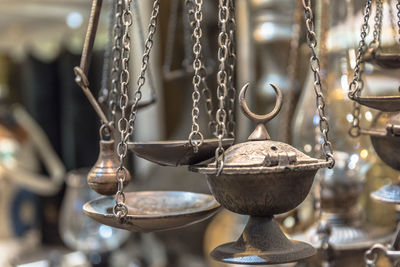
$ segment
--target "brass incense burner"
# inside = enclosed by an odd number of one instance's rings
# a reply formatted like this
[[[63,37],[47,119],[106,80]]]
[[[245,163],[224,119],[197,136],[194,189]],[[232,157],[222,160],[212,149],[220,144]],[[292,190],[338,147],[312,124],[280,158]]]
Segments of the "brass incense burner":
[[[221,173],[217,175],[215,162],[205,166],[192,166],[190,170],[206,174],[210,190],[218,202],[224,207],[233,212],[251,216],[242,234],[237,241],[221,245],[212,251],[211,256],[215,259],[226,263],[245,264],[277,264],[295,261],[309,257],[315,254],[315,250],[311,245],[302,242],[289,240],[284,234],[275,220],[273,215],[283,213],[294,209],[305,199],[311,188],[317,170],[329,165],[328,161],[311,158],[287,144],[271,140],[264,124],[275,117],[278,113],[282,104],[282,94],[278,87],[271,84],[278,96],[274,110],[269,114],[262,116],[254,114],[249,110],[245,101],[245,95],[248,85],[242,88],[239,98],[242,111],[248,118],[257,123],[256,128],[245,143],[236,144],[226,151],[223,169]]]

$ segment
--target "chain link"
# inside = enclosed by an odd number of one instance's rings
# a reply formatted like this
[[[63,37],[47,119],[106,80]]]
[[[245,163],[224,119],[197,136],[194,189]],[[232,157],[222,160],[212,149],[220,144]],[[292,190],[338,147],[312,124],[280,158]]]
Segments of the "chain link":
[[[173,62],[174,50],[174,44],[176,32],[177,25],[177,21],[179,5],[179,0],[172,0],[169,12],[169,17],[167,34],[166,39],[166,51],[165,53],[163,69],[164,75],[168,74],[171,70],[172,62]]]
[[[369,26],[368,22],[370,17],[371,12],[372,0],[368,0],[365,7],[364,12],[363,25],[362,23],[361,29],[360,40],[357,51],[356,64],[354,69],[353,78],[349,85],[349,90],[348,97],[354,100],[355,97],[360,95],[361,91],[363,90],[364,84],[362,77],[363,73],[363,59],[367,46],[365,39],[368,34],[369,30]],[[353,137],[358,137],[360,134],[360,130],[361,108],[360,104],[355,101],[353,103],[353,109],[352,113],[353,119],[351,126],[349,130],[349,135]]]
[[[156,98],[156,94],[155,87],[156,89],[154,82],[153,73],[151,68],[149,68],[148,73],[148,77],[150,89],[150,95],[151,101]],[[136,16],[137,28],[139,29],[143,29],[141,13],[140,11],[139,4],[140,0],[134,0],[133,2],[134,6],[134,10],[136,10]],[[145,42],[144,34],[142,30],[140,30],[139,33],[140,44],[141,46],[143,45],[144,47],[146,40]],[[142,55],[144,53],[144,49],[140,49]]]
[[[150,18],[150,22],[148,28],[148,34],[145,43],[144,54],[143,52],[141,70],[138,78],[136,82],[137,88],[134,94],[134,98],[128,122],[130,126],[129,131],[128,137],[133,133],[138,107],[139,102],[142,97],[142,92],[141,90],[146,80],[145,75],[146,77],[146,72],[148,68],[148,64],[150,59],[150,53],[151,53],[154,41],[153,40],[155,33],[157,29],[157,23],[160,5],[160,0],[154,0],[153,5],[152,12]]]
[[[217,175],[218,175],[222,172],[224,164],[224,153],[225,151],[223,147],[222,141],[226,133],[226,125],[227,113],[225,109],[225,99],[227,95],[227,89],[228,77],[226,67],[228,52],[229,35],[227,31],[227,24],[229,20],[230,16],[229,0],[219,0],[218,14],[218,18],[220,31],[218,37],[218,50],[219,70],[217,74],[217,82],[218,84],[217,89],[218,109],[216,112],[216,119],[217,125],[215,134],[218,139],[218,146],[215,152]]]
[[[396,4],[397,12],[397,19],[398,17],[397,23],[398,29],[399,41],[400,43],[400,0],[398,0]]]
[[[199,75],[201,76],[201,92],[204,99],[205,107],[207,113],[208,119],[208,129],[211,134],[215,134],[216,128],[216,124],[215,117],[213,114],[213,106],[212,93],[207,83],[206,78],[207,74],[207,70],[204,64],[204,59],[203,52],[199,55],[202,62],[201,67],[199,71]],[[193,34],[195,31],[196,22],[195,15],[195,7],[189,7],[188,10],[190,23]],[[193,0],[186,0],[187,7],[189,4],[193,4]],[[204,32],[202,28],[202,35],[204,38]],[[199,40],[201,43],[202,38]],[[195,42],[195,40],[197,39],[193,38]],[[203,46],[202,49],[203,50]]]
[[[376,249],[369,249],[369,250],[365,252],[364,256],[365,262],[367,267],[376,267],[376,264],[379,256],[378,254],[378,250]],[[380,250],[384,252],[386,251],[383,249],[378,249]],[[375,247],[377,247],[377,248],[381,248],[380,247],[379,245]]]
[[[228,71],[228,77],[227,84],[228,90],[227,94],[228,94],[227,104],[228,116],[228,121],[226,126],[228,134],[231,138],[235,136],[234,132],[235,128],[235,101],[236,97],[235,80],[235,75],[236,55],[235,51],[236,47],[235,38],[236,25],[235,16],[235,8],[233,0],[229,0],[229,17],[228,26],[229,30],[228,53],[228,62],[229,66]]]
[[[118,182],[118,190],[115,196],[115,204],[113,210],[114,215],[122,222],[127,214],[128,210],[125,203],[124,182],[127,176],[127,171],[124,165],[124,160],[127,154],[128,149],[127,144],[129,126],[126,113],[129,102],[128,89],[130,77],[129,72],[130,48],[130,38],[129,31],[132,24],[132,13],[130,9],[132,0],[123,0],[123,8],[121,18],[122,26],[121,53],[121,70],[119,79],[120,83],[120,98],[119,102],[121,111],[121,117],[118,122],[118,129],[121,136],[120,141],[117,146],[117,154],[119,158],[120,164],[116,172],[116,178]]]
[[[216,128],[217,124],[215,120],[215,116],[213,114],[213,105],[212,94],[210,89],[206,81],[206,70],[204,66],[201,71],[202,71],[203,75],[202,76],[202,95],[204,99],[205,105],[206,110],[208,118],[208,129],[210,133],[215,135],[216,131]]]
[[[382,4],[383,6],[382,0],[376,0],[376,13],[374,18],[375,24],[374,23],[373,39],[369,44],[370,52],[373,54],[377,52],[377,51],[380,47],[382,31],[383,10]]]
[[[393,37],[394,43],[397,43],[397,39],[396,34],[397,34],[395,22],[396,19],[394,13],[393,7],[391,3],[391,0],[388,0],[387,3],[389,7],[389,10],[390,22],[393,33]]]
[[[112,67],[110,76],[111,78],[111,89],[108,96],[109,104],[109,108],[111,115],[111,119],[110,123],[115,124],[116,120],[116,110],[118,103],[119,85],[119,81],[121,70],[121,63],[122,29],[122,0],[117,0],[115,3],[115,15],[113,31],[113,39],[114,43],[111,51],[112,59]]]
[[[113,42],[113,29],[115,22],[115,15],[116,5],[114,5],[112,0],[108,1],[111,3],[111,8],[109,12],[108,25],[108,30],[107,43],[104,50],[103,61],[102,77],[101,82],[101,87],[98,98],[98,102],[102,105],[106,103],[110,94],[110,86],[109,82],[110,74],[110,56],[112,52]]]
[[[200,110],[199,109],[199,103],[201,95],[200,93],[200,89],[202,81],[201,70],[204,68],[202,62],[202,48],[201,43],[202,31],[201,24],[203,17],[202,10],[203,0],[194,0],[194,10],[192,9],[189,10],[189,14],[192,19],[191,22],[193,30],[192,37],[194,41],[193,48],[194,58],[193,63],[194,75],[192,80],[193,88],[192,99],[193,103],[192,110],[192,128],[188,138],[189,142],[193,149],[196,154],[204,141],[204,137],[200,131],[199,122],[198,122]]]
[[[317,109],[319,116],[319,126],[323,141],[321,145],[322,150],[325,156],[326,160],[330,162],[329,168],[333,168],[335,161],[333,156],[333,152],[332,145],[328,137],[329,129],[329,125],[327,116],[325,110],[325,106],[326,106],[322,88],[320,73],[320,63],[319,59],[316,54],[315,49],[317,45],[316,35],[314,29],[314,19],[312,10],[311,5],[311,0],[302,0],[305,16],[305,22],[307,29],[307,42],[310,49],[311,50],[310,65],[314,78],[314,83],[313,85],[316,96],[316,101]]]

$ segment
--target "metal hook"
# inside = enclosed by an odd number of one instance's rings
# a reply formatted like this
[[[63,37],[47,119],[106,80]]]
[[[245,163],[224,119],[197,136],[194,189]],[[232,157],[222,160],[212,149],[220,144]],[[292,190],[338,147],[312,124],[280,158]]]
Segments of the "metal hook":
[[[249,86],[249,83],[243,86],[240,92],[239,97],[240,106],[245,116],[258,124],[262,123],[263,124],[273,119],[279,112],[282,106],[283,100],[283,96],[281,90],[275,85],[271,83],[270,84],[274,90],[277,95],[277,97],[274,109],[269,113],[265,115],[258,115],[252,112],[248,107],[245,99],[245,95],[247,90]]]
[[[253,132],[249,137],[248,140],[254,141],[265,140],[269,140],[270,137],[266,129],[264,124],[273,119],[279,112],[282,106],[283,100],[283,96],[281,91],[278,87],[271,83],[270,84],[273,88],[277,96],[277,97],[274,109],[269,113],[265,115],[258,115],[252,112],[248,107],[245,99],[245,95],[247,90],[249,86],[249,83],[243,86],[240,92],[239,97],[239,101],[241,109],[244,115],[251,120],[258,124]]]

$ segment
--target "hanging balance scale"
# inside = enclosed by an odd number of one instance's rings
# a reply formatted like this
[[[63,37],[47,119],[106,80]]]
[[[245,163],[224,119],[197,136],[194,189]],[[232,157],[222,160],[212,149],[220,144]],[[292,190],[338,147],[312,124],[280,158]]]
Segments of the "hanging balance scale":
[[[349,98],[359,103],[354,103],[353,118],[353,122],[349,132],[352,137],[357,137],[362,134],[369,135],[373,146],[379,157],[388,165],[394,169],[400,170],[400,158],[397,151],[400,146],[400,96],[387,96],[365,97],[359,96],[363,89],[364,83],[362,79],[364,59],[364,55],[367,48],[365,41],[366,34],[368,27],[368,22],[372,6],[373,0],[368,0],[365,9],[364,22],[362,26],[361,36],[361,40],[359,44],[355,68],[352,82],[350,84]],[[385,186],[372,194],[372,198],[382,201],[392,203],[400,203],[400,190],[397,195],[393,193],[400,188],[398,185]],[[361,129],[359,124],[361,114],[359,104],[381,111],[374,119],[371,128],[367,129]],[[380,42],[380,36],[382,25],[382,0],[376,0],[376,5],[377,9],[376,13],[374,29],[374,38],[369,46]],[[400,5],[397,5],[398,9],[400,15]],[[370,100],[364,101],[366,99]]]
[[[366,61],[386,69],[396,69],[400,68],[400,58],[399,54],[388,54],[380,52],[380,43],[382,27],[383,13],[383,1],[381,0],[368,0],[365,7],[364,20],[361,29],[361,38],[358,48],[355,68],[352,82],[350,83],[349,98],[354,101],[353,120],[349,133],[353,137],[357,137],[362,134],[370,136],[371,142],[378,156],[388,165],[396,170],[400,170],[400,159],[398,151],[400,144],[400,96],[372,96],[362,97],[360,94],[364,86],[364,82],[362,77],[363,71],[363,65]],[[382,255],[389,259],[397,266],[400,259],[400,230],[398,229],[397,235],[392,245],[388,247],[381,244],[375,244],[366,252],[365,257],[367,266],[375,267],[379,256]],[[400,204],[400,180],[396,184],[386,185],[371,194],[372,199],[385,203]],[[373,121],[370,129],[361,129],[359,124],[361,115],[360,104],[380,111]],[[365,40],[369,27],[368,23],[372,7],[374,1],[376,2],[376,11],[373,39],[367,47]],[[400,2],[396,5],[398,12],[398,24],[400,32]]]
[[[393,53],[383,52],[381,46],[381,42],[380,38],[382,30],[383,14],[383,2],[377,2],[377,8],[375,20],[374,35],[374,40],[370,43],[369,48],[367,52],[364,57],[365,61],[381,67],[385,69],[396,69],[400,68],[400,55],[397,53]],[[392,8],[391,1],[387,1],[387,5],[389,6],[389,12],[391,16],[390,20],[393,23],[393,12]],[[398,2],[396,3],[397,13],[397,18],[400,20],[400,3]],[[395,25],[392,24],[393,30],[396,33]],[[397,23],[398,27],[400,25],[400,21],[398,21]],[[400,35],[400,27],[398,32]],[[379,38],[375,38],[376,34]]]
[[[369,20],[372,4],[372,0],[367,2],[366,9],[369,13],[365,13],[360,42],[356,62],[358,64],[357,77],[350,85],[351,86],[349,96],[350,99],[355,101],[362,105],[375,109],[376,109],[386,112],[400,112],[400,95],[392,96],[361,96],[360,94],[363,88],[364,84],[361,78],[362,74],[361,66],[366,62],[370,63],[385,69],[400,69],[400,55],[398,54],[382,52],[381,43],[383,12],[383,0],[376,0],[376,12],[374,20],[375,21],[373,35],[373,40],[368,45],[368,50],[365,40],[369,30],[368,20]],[[396,4],[397,9],[399,32],[400,34],[400,3]]]
[[[192,111],[192,128],[187,140],[148,142],[135,142],[129,144],[129,148],[136,153],[136,155],[145,159],[163,166],[172,166],[193,165],[209,159],[213,157],[216,150],[221,144],[223,149],[225,149],[233,144],[234,138],[221,138],[205,139],[201,132],[198,120],[200,111],[199,104],[201,95],[200,88],[206,100],[206,106],[209,117],[209,128],[210,132],[215,132],[217,123],[212,116],[212,95],[207,85],[205,78],[207,71],[202,61],[203,60],[201,39],[203,35],[201,24],[203,19],[202,6],[202,1],[196,1],[185,1],[186,5],[194,4],[193,8],[188,10],[191,19],[190,24],[194,41],[193,48],[194,57],[193,62],[193,77],[192,81],[194,89],[192,95],[193,106]],[[228,101],[230,104],[228,112],[229,115],[229,124],[233,125],[233,106],[235,94],[233,90]],[[170,62],[166,66],[167,76],[177,76],[170,73]],[[229,133],[231,137],[233,136],[233,129],[231,125]],[[232,49],[226,49],[227,54],[231,55]],[[225,96],[222,96],[219,101],[226,101]],[[229,78],[232,80],[232,74]],[[223,112],[227,112],[224,108]],[[176,6],[171,7],[176,9]]]
[[[188,141],[178,142],[128,143],[128,139],[132,133],[144,81],[158,13],[159,1],[155,0],[142,65],[142,69],[128,121],[126,110],[129,102],[128,91],[129,74],[128,67],[130,46],[128,29],[131,23],[130,0],[117,1],[116,13],[121,15],[122,31],[120,89],[121,98],[120,105],[122,115],[117,124],[121,137],[116,153],[110,153],[107,160],[100,154],[98,162],[91,172],[97,175],[92,184],[92,189],[109,188],[101,193],[115,196],[107,196],[88,202],[84,207],[86,214],[103,224],[135,231],[151,231],[171,229],[197,222],[214,214],[220,205],[210,196],[201,194],[178,192],[142,192],[124,193],[125,182],[129,179],[129,171],[123,166],[123,161],[129,148],[136,152],[140,144],[144,148],[141,156],[162,165],[177,165],[190,164],[190,170],[206,174],[210,189],[216,199],[226,208],[237,213],[251,215],[246,227],[238,241],[217,247],[211,254],[217,260],[229,263],[244,264],[276,264],[297,261],[314,255],[316,251],[311,245],[297,241],[290,241],[283,233],[272,216],[294,209],[305,199],[309,192],[318,168],[333,167],[334,163],[331,145],[328,139],[329,130],[319,72],[319,61],[314,50],[316,44],[312,12],[309,1],[303,1],[305,9],[308,41],[312,52],[311,67],[315,74],[314,88],[317,95],[317,105],[320,116],[320,127],[323,138],[322,149],[325,153],[325,160],[311,158],[287,144],[271,140],[264,124],[278,114],[282,104],[282,95],[278,87],[272,85],[278,97],[274,110],[269,114],[262,116],[252,113],[248,108],[245,101],[245,95],[248,85],[242,88],[239,99],[242,112],[250,119],[257,123],[256,128],[250,136],[248,142],[237,144],[224,151],[232,142],[225,143],[227,131],[227,118],[232,113],[233,107],[227,112],[225,108],[226,97],[230,91],[233,98],[227,102],[233,104],[234,94],[232,79],[234,65],[227,59],[232,56],[233,45],[234,9],[233,0],[220,0],[218,12],[220,31],[218,38],[218,57],[219,63],[217,95],[219,104],[216,114],[216,140],[203,140],[197,123],[200,75],[201,29],[201,0],[195,0],[194,59],[193,127]],[[215,161],[207,165],[192,165],[204,160],[196,159],[208,142],[214,145],[212,151],[215,156]],[[93,15],[89,24],[88,36],[92,35],[101,2],[94,0],[92,11]],[[113,123],[110,123],[92,98],[92,103],[100,116],[106,133],[114,131]],[[84,65],[75,69],[78,84],[88,89]],[[107,177],[101,172],[106,168],[115,170]],[[108,149],[101,144],[101,153]],[[180,148],[176,150],[169,149],[174,145]],[[85,39],[94,41],[94,35]],[[110,143],[108,147],[110,151],[114,148]],[[195,135],[201,139],[194,140]],[[181,152],[187,147],[186,153]]]
[[[159,0],[154,0],[150,19],[149,30],[143,54],[141,70],[134,95],[133,103],[129,102],[128,84],[129,86],[130,27],[132,23],[132,14],[130,7],[132,0],[120,0],[114,1],[113,12],[115,19],[113,27],[113,45],[111,54],[113,63],[111,74],[110,106],[111,120],[109,120],[89,89],[89,83],[86,77],[98,23],[102,1],[94,0],[93,3],[80,67],[75,67],[76,81],[83,90],[102,121],[102,125],[100,129],[100,155],[95,165],[88,174],[88,182],[92,189],[105,196],[86,203],[83,208],[88,216],[101,223],[115,227],[137,232],[149,232],[173,229],[189,225],[206,219],[216,213],[220,206],[211,195],[186,192],[166,191],[149,191],[125,193],[124,188],[130,180],[130,173],[123,164],[128,151],[133,146],[129,139],[132,134],[138,109],[148,105],[148,103],[140,104],[142,94],[141,89],[146,81],[145,77],[156,28],[159,9]],[[115,148],[113,135],[117,130],[120,135],[120,141]],[[121,111],[121,116],[117,123],[116,116],[117,102]],[[186,147],[188,142],[181,142],[180,147]],[[194,148],[189,145],[187,150]],[[201,148],[197,146],[200,154]]]

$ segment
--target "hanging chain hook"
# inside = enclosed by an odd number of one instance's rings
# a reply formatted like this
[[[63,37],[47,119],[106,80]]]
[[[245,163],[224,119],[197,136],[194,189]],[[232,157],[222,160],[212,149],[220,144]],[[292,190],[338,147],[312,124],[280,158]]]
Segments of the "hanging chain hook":
[[[193,24],[194,24],[192,36],[194,40],[193,48],[194,58],[193,63],[194,75],[192,80],[193,88],[192,99],[193,103],[192,110],[192,128],[188,138],[189,142],[196,154],[199,150],[199,147],[203,144],[204,140],[203,134],[200,132],[200,128],[198,120],[200,113],[199,104],[201,96],[200,89],[202,81],[201,71],[203,67],[202,58],[202,49],[201,40],[203,32],[202,31],[201,23],[203,19],[203,15],[202,10],[203,0],[194,0],[194,12],[188,12],[193,14]]]
[[[364,87],[364,83],[362,78],[364,65],[363,61],[367,46],[365,39],[368,34],[369,30],[369,21],[371,10],[372,0],[368,0],[365,7],[363,22],[361,29],[360,40],[357,51],[356,64],[354,70],[353,78],[349,85],[349,91],[348,96],[351,100],[355,100],[357,96],[359,96]],[[360,126],[361,112],[361,108],[360,104],[354,101],[352,114],[353,118],[349,132],[350,137],[356,137],[360,136],[361,129]]]

